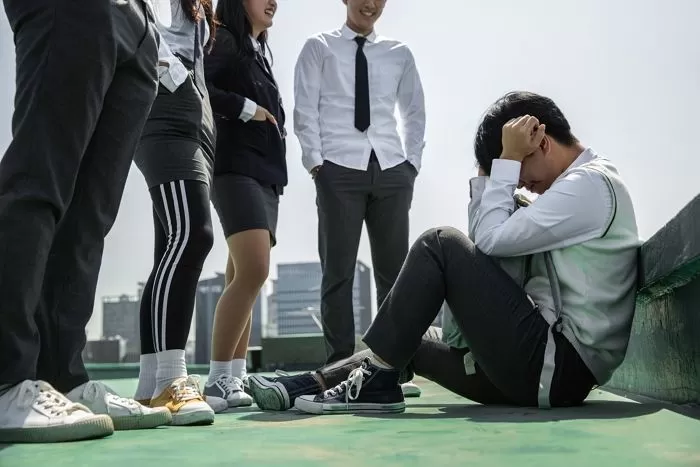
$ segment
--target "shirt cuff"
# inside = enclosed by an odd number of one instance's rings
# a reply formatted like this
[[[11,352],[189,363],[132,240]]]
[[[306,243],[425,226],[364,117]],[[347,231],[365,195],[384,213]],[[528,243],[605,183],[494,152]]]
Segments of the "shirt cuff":
[[[490,177],[492,180],[518,185],[520,177],[521,162],[504,159],[493,159]]]
[[[485,188],[488,177],[484,176],[479,176],[470,179],[469,184],[470,182],[470,199],[479,199],[482,195]]]
[[[254,116],[257,110],[258,105],[252,100],[246,98],[244,104],[243,108],[239,117],[242,121],[247,122],[251,120]]]
[[[171,92],[175,92],[180,85],[186,80],[189,73],[182,63],[177,59],[172,60],[166,60],[169,64],[169,66],[159,66],[159,80],[162,85]]]
[[[312,169],[323,164],[324,160],[319,151],[313,151],[309,153],[302,156],[303,161],[302,161],[305,168],[310,173]]]

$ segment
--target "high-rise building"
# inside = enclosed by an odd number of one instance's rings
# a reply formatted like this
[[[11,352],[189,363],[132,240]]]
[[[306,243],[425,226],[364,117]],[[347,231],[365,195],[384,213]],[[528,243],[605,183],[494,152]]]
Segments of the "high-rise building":
[[[275,299],[275,292],[277,288],[277,280],[274,278],[271,282],[272,286],[272,292],[267,298],[267,318],[265,328],[265,337],[274,337],[278,336],[278,322],[277,303]]]
[[[86,363],[119,363],[123,362],[126,356],[126,343],[124,339],[120,337],[97,340],[88,340],[82,352],[83,361]]]
[[[195,317],[196,326],[195,331],[196,335],[195,340],[194,363],[209,364],[211,355],[211,339],[213,327],[213,323],[216,306],[225,286],[225,275],[218,272],[215,277],[199,281],[196,294]],[[264,291],[261,291],[255,302],[252,312],[252,325],[249,346],[260,346],[262,334],[262,308]]]
[[[137,362],[140,351],[140,334],[139,330],[140,310],[140,296],[132,296],[124,294],[120,296],[111,296],[103,297],[102,301],[103,315],[103,339],[110,339],[121,337],[125,342],[125,347],[126,359],[129,361],[134,361],[134,354]]]
[[[278,264],[278,276],[274,285],[273,296],[278,335],[321,334],[322,330],[320,311],[320,291],[322,276],[320,262]],[[362,334],[368,327],[372,319],[371,282],[371,269],[363,263],[358,261],[355,271],[353,290],[353,305],[356,334]]]
[[[262,312],[264,297],[265,294],[263,289],[256,299],[252,311],[252,315],[251,330],[249,342],[250,347],[261,345],[262,335]]]
[[[212,334],[214,313],[216,306],[225,286],[225,275],[221,273],[217,273],[215,277],[199,281],[196,294],[195,311],[196,330],[195,345],[195,355],[194,359],[195,363],[209,363],[211,355],[211,338]]]

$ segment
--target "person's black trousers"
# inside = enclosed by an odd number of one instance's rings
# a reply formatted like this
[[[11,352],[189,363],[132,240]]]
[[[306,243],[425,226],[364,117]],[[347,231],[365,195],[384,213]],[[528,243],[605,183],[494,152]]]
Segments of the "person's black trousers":
[[[493,259],[479,251],[465,235],[452,228],[430,230],[421,236],[412,247],[395,284],[363,339],[370,349],[317,371],[329,387],[338,384],[372,352],[394,367],[404,370],[401,382],[409,381],[414,373],[427,378],[456,393],[479,403],[538,406],[538,389],[547,338],[548,324],[524,292]],[[561,333],[555,332],[556,353],[554,375],[550,392],[550,402],[553,407],[580,404],[597,382],[573,347]],[[456,322],[469,346],[468,350],[453,349],[442,342],[439,330],[430,327],[444,302],[447,302]],[[465,370],[464,356],[469,351],[475,364],[471,374]]]
[[[5,10],[14,34],[16,50],[16,91],[12,141],[0,163],[0,359],[0,384],[13,384],[28,379],[43,379],[64,393],[89,380],[81,356],[86,341],[85,328],[91,316],[105,238],[115,220],[134,152],[157,91],[158,38],[153,16],[142,0],[4,0]]]
[[[317,203],[319,222],[319,254],[323,274],[321,288],[321,315],[327,353],[327,363],[332,363],[351,356],[355,349],[355,326],[353,308],[353,286],[359,245],[363,224],[366,223],[370,244],[377,294],[377,304],[381,305],[394,283],[408,252],[409,242],[409,215],[417,171],[408,161],[388,169],[382,170],[373,152],[368,168],[364,171],[347,168],[327,161],[320,168],[315,179],[317,191]]]

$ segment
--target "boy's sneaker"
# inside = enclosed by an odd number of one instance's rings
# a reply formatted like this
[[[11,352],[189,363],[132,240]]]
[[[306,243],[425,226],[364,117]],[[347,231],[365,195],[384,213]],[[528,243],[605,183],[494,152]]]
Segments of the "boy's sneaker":
[[[189,425],[208,425],[213,423],[215,415],[214,410],[206,403],[200,390],[198,380],[193,376],[188,376],[177,379],[156,398],[151,399],[150,407],[165,407],[172,413],[172,425],[180,426]]]
[[[251,376],[246,374],[242,379],[243,387],[244,392],[252,397],[252,392],[250,388],[249,377]]]
[[[46,382],[27,380],[11,388],[0,396],[0,443],[18,443],[33,442],[40,443],[74,441],[100,438],[114,434],[114,424],[108,415],[95,415],[86,407],[71,401]]]
[[[321,386],[311,373],[305,373],[300,375],[290,376],[283,376],[271,378],[258,375],[252,375],[248,377],[251,392],[256,403],[261,410],[282,411],[290,409],[294,404],[297,397],[307,395],[314,395],[322,392]]]
[[[404,397],[420,397],[422,392],[419,386],[418,386],[412,381],[410,381],[405,383],[401,384],[401,387]]]
[[[251,406],[253,402],[253,398],[244,391],[244,384],[239,378],[228,375],[222,375],[212,384],[205,384],[204,390],[204,394],[207,398],[211,397],[218,398],[225,400],[229,408]]]
[[[112,420],[115,430],[150,429],[169,424],[173,421],[169,410],[163,407],[155,408],[148,408],[135,400],[117,396],[111,389],[101,382],[89,381],[66,394],[67,398],[74,402],[86,406],[95,414],[108,415]]]
[[[400,413],[405,411],[404,397],[399,383],[400,371],[393,369],[385,369],[372,364],[369,358],[366,358],[360,367],[352,371],[347,380],[317,396],[302,396],[296,399],[295,408],[306,413],[317,414],[379,413]]]

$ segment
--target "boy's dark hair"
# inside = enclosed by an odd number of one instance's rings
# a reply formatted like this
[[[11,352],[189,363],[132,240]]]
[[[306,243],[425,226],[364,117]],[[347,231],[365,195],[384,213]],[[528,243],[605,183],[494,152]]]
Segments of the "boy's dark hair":
[[[502,128],[509,120],[525,115],[530,115],[536,117],[540,123],[546,125],[546,134],[561,144],[566,145],[571,145],[578,142],[571,132],[570,125],[561,111],[551,99],[531,92],[515,91],[507,94],[496,101],[486,112],[477,130],[474,145],[474,150],[478,165],[488,174],[490,174],[493,160],[500,157],[502,150]]]

